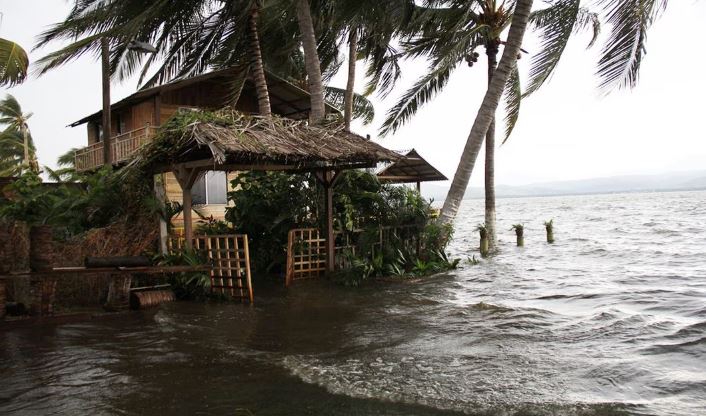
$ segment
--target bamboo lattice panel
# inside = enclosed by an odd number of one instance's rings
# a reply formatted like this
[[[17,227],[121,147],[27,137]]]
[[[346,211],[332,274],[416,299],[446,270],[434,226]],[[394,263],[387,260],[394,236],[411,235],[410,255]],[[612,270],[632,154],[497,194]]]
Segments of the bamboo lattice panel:
[[[211,292],[225,294],[231,297],[253,302],[253,293],[247,235],[241,234],[232,235],[209,235],[193,236],[193,249],[202,252],[213,266],[210,272],[211,284]],[[171,240],[171,247],[183,248],[184,238],[176,238]]]
[[[293,281],[307,279],[317,278],[324,274],[326,269],[326,246],[325,239],[320,237],[318,229],[311,228],[291,229],[288,234],[287,261],[286,286],[289,286]]]

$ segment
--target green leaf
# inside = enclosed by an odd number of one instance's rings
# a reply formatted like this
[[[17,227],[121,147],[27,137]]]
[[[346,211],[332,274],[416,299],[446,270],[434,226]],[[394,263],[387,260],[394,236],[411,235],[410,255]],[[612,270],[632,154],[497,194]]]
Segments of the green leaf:
[[[27,53],[17,43],[4,39],[0,38],[0,86],[13,86],[21,83],[26,79],[29,65],[29,61]]]

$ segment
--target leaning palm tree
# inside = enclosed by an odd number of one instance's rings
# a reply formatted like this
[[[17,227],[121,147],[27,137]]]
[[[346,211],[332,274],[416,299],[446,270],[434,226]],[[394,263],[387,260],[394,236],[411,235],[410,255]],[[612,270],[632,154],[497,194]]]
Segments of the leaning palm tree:
[[[667,0],[600,0],[599,5],[607,23],[611,26],[611,31],[604,44],[598,64],[597,74],[600,81],[600,87],[605,93],[617,88],[631,88],[637,84],[640,66],[644,54],[648,29],[667,5]],[[452,223],[462,201],[481,146],[483,142],[483,136],[492,122],[490,111],[494,112],[498,105],[502,91],[501,81],[505,82],[515,64],[512,57],[504,53],[494,77],[485,96],[464,148],[460,162],[442,209],[439,220],[443,223]],[[550,3],[548,8],[527,16],[527,20],[539,29],[545,48],[533,59],[528,92],[534,91],[545,82],[556,67],[564,48],[558,39],[567,38],[573,29],[566,22],[577,21],[580,17],[580,0],[557,0]],[[520,28],[526,26],[524,10],[518,15],[521,5],[531,7],[532,1],[518,1],[516,7],[508,40],[508,45],[514,34],[521,41]],[[556,45],[551,48],[545,47],[551,44]],[[513,27],[517,29],[513,34]]]
[[[2,143],[2,153],[0,156],[5,167],[3,170],[5,174],[20,174],[26,171],[30,170],[36,173],[39,169],[37,161],[35,148],[27,122],[33,113],[24,113],[19,103],[14,96],[8,94],[0,103],[0,125],[5,126],[5,128],[0,135],[0,140]]]
[[[24,81],[27,75],[29,64],[28,56],[24,49],[14,42],[0,38],[0,86],[14,86]]]
[[[479,57],[478,48],[482,48],[487,56],[487,80],[489,85],[493,78],[502,41],[501,36],[510,24],[513,14],[512,3],[498,0],[483,0],[467,1],[451,0],[431,2],[422,14],[420,34],[406,43],[406,54],[413,57],[425,56],[432,59],[432,66],[429,74],[422,78],[389,112],[382,129],[383,134],[393,131],[411,118],[419,108],[437,94],[442,91],[451,74],[465,61],[472,67]],[[493,118],[485,137],[485,221],[490,251],[494,251],[497,245],[494,171],[495,163],[495,122]],[[507,115],[506,119],[505,140],[510,136],[519,115],[520,101],[522,94],[518,72],[515,67],[505,87]],[[584,9],[580,9],[582,19],[562,21],[563,25],[569,28],[569,32],[590,27],[594,27],[594,39],[598,32],[597,16]],[[565,45],[568,40],[566,35],[544,47],[552,47],[558,44]],[[552,24],[563,16],[544,17]]]

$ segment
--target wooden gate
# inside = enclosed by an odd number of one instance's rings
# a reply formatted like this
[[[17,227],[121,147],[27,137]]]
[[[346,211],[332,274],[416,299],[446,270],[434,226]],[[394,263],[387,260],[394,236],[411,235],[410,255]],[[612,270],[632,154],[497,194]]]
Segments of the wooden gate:
[[[288,287],[293,281],[316,278],[324,274],[326,270],[326,244],[325,239],[320,236],[318,229],[312,228],[291,229],[288,234],[287,259],[287,266],[285,283]]]
[[[233,234],[231,235],[199,235],[193,237],[193,249],[204,254],[213,267],[210,272],[211,286],[211,292],[225,294],[231,297],[253,302],[253,290],[252,286],[248,242],[247,234]],[[183,248],[184,238],[180,237],[171,240],[171,248]]]

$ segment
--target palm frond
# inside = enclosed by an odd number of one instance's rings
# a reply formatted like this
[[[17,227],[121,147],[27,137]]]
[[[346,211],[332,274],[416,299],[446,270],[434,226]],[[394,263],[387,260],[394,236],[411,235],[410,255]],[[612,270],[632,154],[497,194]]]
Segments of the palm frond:
[[[29,61],[27,53],[17,43],[4,39],[0,38],[0,86],[14,86],[24,81],[28,73]]]
[[[373,121],[375,114],[375,110],[373,104],[365,96],[355,93],[353,94],[353,117],[362,120],[364,124],[368,124]],[[342,108],[345,100],[345,89],[327,86],[324,89],[325,100],[330,104],[338,108]]]
[[[459,64],[458,60],[453,60],[430,70],[429,73],[424,76],[419,80],[406,92],[403,95],[396,105],[388,111],[387,116],[380,129],[380,135],[385,136],[390,133],[393,133],[412,118],[421,107],[435,97],[443,88],[448,83],[451,73]]]
[[[540,52],[532,59],[526,96],[535,92],[550,78],[556,68],[572,34],[578,31],[592,29],[593,35],[588,47],[594,44],[600,32],[600,23],[598,19],[598,15],[580,6],[580,0],[559,0],[544,9],[533,12],[530,17],[530,24],[536,29],[541,40]]]
[[[506,114],[504,119],[505,125],[505,136],[502,142],[503,145],[509,138],[516,124],[519,117],[522,97],[522,92],[519,71],[516,65],[511,72],[505,87],[504,97]]]
[[[598,64],[597,74],[600,79],[599,88],[607,93],[616,88],[632,88],[638,83],[640,64],[646,52],[646,41],[647,31],[658,15],[663,11],[667,4],[667,0],[626,0],[618,1],[602,0],[598,3],[602,6],[607,16],[607,21],[612,27],[606,43],[601,52],[601,57]]]

